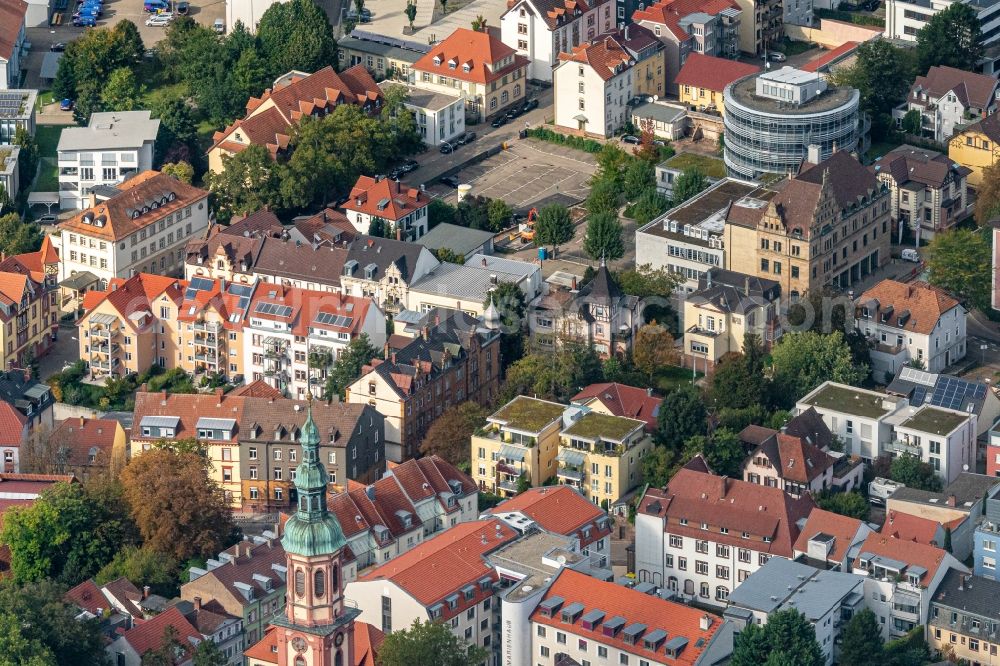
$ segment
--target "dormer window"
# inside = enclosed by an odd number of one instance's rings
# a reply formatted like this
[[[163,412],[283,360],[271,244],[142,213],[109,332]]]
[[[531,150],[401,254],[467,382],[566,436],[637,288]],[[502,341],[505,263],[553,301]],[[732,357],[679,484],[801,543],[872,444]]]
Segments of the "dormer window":
[[[442,58],[439,56],[435,56],[433,60],[433,61],[436,66],[440,66],[442,62]]]
[[[465,63],[463,66],[463,71],[467,73],[469,73],[471,71],[471,67],[469,63]]]

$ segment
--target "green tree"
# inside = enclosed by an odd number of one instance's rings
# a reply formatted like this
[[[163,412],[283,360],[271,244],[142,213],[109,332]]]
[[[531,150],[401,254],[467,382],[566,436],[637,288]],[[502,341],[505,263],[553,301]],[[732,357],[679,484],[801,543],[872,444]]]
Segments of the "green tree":
[[[122,67],[112,71],[101,93],[101,103],[105,111],[132,111],[140,107],[144,89],[137,81],[134,71],[127,67]]]
[[[158,162],[183,161],[190,162],[196,158],[198,137],[194,112],[186,100],[178,97],[169,97],[154,104],[152,110],[153,115],[161,121],[155,146]]]
[[[56,78],[53,83],[53,90],[58,97],[75,99],[75,117],[85,121],[92,112],[101,110],[101,91],[113,72],[122,68],[134,69],[142,59],[144,48],[134,25],[127,21],[121,21],[112,28],[98,28],[87,32],[81,37],[69,43],[60,61]]]
[[[854,614],[843,630],[839,661],[842,666],[880,666],[883,662],[883,641],[877,616],[870,610],[866,608]]]
[[[37,251],[41,246],[43,236],[38,226],[25,222],[17,213],[10,213],[0,216],[0,251],[8,255]]]
[[[708,187],[708,182],[706,176],[696,167],[692,167],[684,170],[674,183],[672,198],[672,205],[677,206],[693,197]]]
[[[610,261],[624,257],[625,249],[623,237],[624,230],[616,215],[610,212],[604,212],[590,215],[583,244],[584,251],[594,260],[603,259]]]
[[[519,395],[536,395],[541,398],[557,401],[567,401],[583,387],[601,379],[601,363],[592,346],[565,340],[556,352],[531,353],[511,364],[507,370],[506,381],[501,394],[500,402],[505,402]]]
[[[675,451],[679,451],[687,440],[696,435],[704,435],[707,429],[707,413],[701,393],[697,387],[691,384],[682,384],[667,392],[662,401],[658,415],[657,431],[653,434],[658,444],[664,445]]]
[[[465,264],[465,256],[446,247],[442,247],[434,250],[435,257],[441,262],[460,264]]]
[[[811,331],[786,333],[772,350],[773,375],[777,393],[783,396],[782,406],[809,392],[827,380],[853,385],[857,385],[868,376],[867,366],[856,366],[853,362],[851,351],[840,331],[835,331],[827,336]]]
[[[614,278],[624,293],[641,298],[657,297],[666,299],[671,297],[680,282],[680,278],[675,274],[663,268],[654,268],[649,264],[644,264],[614,274]]]
[[[736,432],[723,428],[714,431],[711,436],[702,444],[700,451],[704,456],[706,461],[715,474],[739,478],[742,464],[745,457],[743,445]],[[692,440],[700,438],[702,436],[695,436]]]
[[[414,29],[413,23],[416,17],[417,11],[417,6],[412,0],[408,0],[406,6],[404,10],[404,14],[408,20],[410,31],[412,32]]]
[[[763,627],[751,624],[737,636],[730,665],[735,666],[760,666],[764,663],[768,666],[823,666],[825,659],[816,638],[814,629],[806,618],[795,609],[774,612]]]
[[[937,491],[941,489],[941,481],[930,464],[921,461],[919,457],[906,453],[894,459],[891,464],[889,474],[891,479],[904,484],[908,487],[920,490]]]
[[[922,117],[920,111],[916,109],[912,109],[903,116],[902,125],[903,131],[909,134],[917,136],[921,135],[921,127]]]
[[[161,166],[160,171],[165,174],[169,175],[186,184],[191,184],[194,176],[194,169],[188,162],[181,161],[176,163],[166,163]]]
[[[524,293],[516,283],[509,281],[499,281],[495,287],[491,289],[483,303],[484,307],[492,302],[500,313],[503,325],[512,330],[520,330],[523,326],[527,306]]]
[[[678,356],[673,337],[667,329],[654,321],[639,327],[632,348],[632,360],[635,367],[646,375],[647,380],[651,383],[656,372],[666,366],[675,364]]]
[[[291,0],[290,2],[273,4],[263,14],[257,28],[257,34],[263,58],[268,65],[270,76],[274,78],[293,70],[314,72],[336,62],[336,45],[329,20],[323,10],[313,0]]]
[[[489,199],[480,195],[465,197],[456,207],[455,224],[472,229],[485,230],[490,227],[489,214]]]
[[[454,224],[455,218],[455,207],[443,200],[435,198],[430,201],[428,205],[428,224],[430,229],[441,223],[449,223]]]
[[[391,632],[386,635],[378,654],[378,666],[411,666],[415,664],[434,664],[438,666],[477,666],[488,657],[486,650],[474,645],[468,645],[462,641],[446,626],[439,622],[415,620],[409,628]]]
[[[710,395],[717,409],[742,409],[761,404],[764,399],[767,389],[763,358],[764,351],[759,336],[748,332],[744,337],[744,353],[723,359],[716,367],[711,377]]]
[[[391,224],[387,222],[384,218],[377,216],[373,216],[370,222],[367,234],[374,237],[383,238],[388,237],[391,232]]]
[[[200,454],[174,451],[166,448],[154,448],[131,459],[121,475],[124,495],[131,507],[131,514],[143,538],[144,547],[180,562],[196,557],[209,557],[232,544],[238,537],[239,531],[235,526],[228,502],[220,488],[209,476],[209,461]]]
[[[107,492],[96,484],[85,488],[80,484],[59,483],[44,491],[36,502],[30,506],[14,507],[4,514],[0,543],[5,543],[11,550],[11,571],[16,582],[27,582],[51,578],[72,586],[95,574],[121,548],[137,540],[136,528],[127,515],[127,504],[121,501],[121,492]]]
[[[621,186],[611,178],[593,179],[590,192],[586,201],[586,208],[591,216],[603,213],[610,213],[617,215],[620,206],[621,192]]]
[[[914,75],[914,62],[909,50],[892,45],[888,40],[868,40],[858,47],[854,64],[836,70],[832,75],[833,82],[837,85],[857,88],[860,93],[860,106],[870,114],[878,136],[883,136],[892,126],[891,110],[905,98]]]
[[[642,470],[643,482],[648,484],[652,487],[659,488],[665,487],[673,474],[675,457],[674,453],[665,446],[655,446],[652,450],[640,459],[640,465]]]
[[[107,663],[99,619],[76,620],[76,607],[64,600],[66,587],[50,580],[21,584],[9,579],[0,582],[0,664],[15,666],[42,666],[70,664],[90,664],[103,666]],[[7,652],[10,645],[14,649]]]
[[[194,650],[192,666],[227,666],[229,661],[212,640],[202,640]]]
[[[488,229],[496,233],[504,230],[511,226],[511,222],[513,215],[513,208],[505,201],[499,198],[490,200],[488,206]]]
[[[973,307],[983,310],[990,308],[992,253],[992,245],[989,235],[990,229],[973,231],[957,228],[950,231],[936,234],[925,252],[930,284],[946,290],[967,301]]]
[[[649,188],[634,203],[626,209],[626,215],[632,217],[639,226],[646,224],[665,212],[671,208],[671,202],[655,188]]]
[[[115,554],[114,558],[98,571],[94,578],[97,585],[103,585],[123,577],[139,587],[149,586],[154,593],[170,598],[179,594],[178,564],[170,557],[147,548],[141,548],[134,546],[127,546]]]
[[[371,343],[367,334],[363,334],[350,341],[329,372],[324,394],[329,399],[336,395],[343,397],[346,387],[361,375],[362,368],[379,355],[379,351]]]
[[[124,19],[115,23],[112,29],[115,33],[117,39],[119,52],[117,55],[124,62],[132,66],[137,66],[141,61],[145,52],[145,47],[138,29],[136,25],[130,20]]]
[[[653,164],[645,160],[639,159],[633,159],[625,169],[624,174],[623,188],[625,199],[632,202],[645,192],[656,187],[656,182],[655,169]]]
[[[467,401],[449,409],[433,421],[420,445],[420,452],[425,455],[438,455],[453,464],[467,466],[470,461],[470,438],[475,430],[482,426],[487,415],[486,410],[476,403]]]
[[[267,148],[259,144],[255,144],[234,155],[223,155],[222,160],[223,170],[217,173],[209,172],[206,176],[206,181],[213,196],[219,219],[225,223],[235,215],[247,215],[268,206],[275,208],[279,201],[279,187],[278,166],[269,154]]]
[[[487,26],[487,21],[481,14],[476,16],[471,23],[471,27],[473,31],[480,32],[486,32]]]
[[[817,503],[822,509],[835,513],[867,521],[870,507],[866,499],[859,492],[830,492],[821,494],[815,498]]]
[[[24,126],[17,126],[12,144],[20,148],[18,161],[19,179],[22,189],[29,189],[34,180],[39,160],[39,154],[37,142]]]
[[[575,229],[568,209],[558,204],[551,204],[541,209],[535,224],[535,244],[539,247],[549,244],[553,249],[553,254],[559,245],[566,243],[573,237]]]
[[[983,39],[979,19],[975,7],[956,2],[945,10],[935,13],[917,34],[917,44],[916,51],[919,72],[924,73],[932,66],[947,66],[964,70],[974,70],[984,54]]]
[[[598,169],[590,181],[595,185],[599,181],[610,181],[620,190],[624,185],[624,172],[634,158],[613,143],[607,143],[595,156]]]

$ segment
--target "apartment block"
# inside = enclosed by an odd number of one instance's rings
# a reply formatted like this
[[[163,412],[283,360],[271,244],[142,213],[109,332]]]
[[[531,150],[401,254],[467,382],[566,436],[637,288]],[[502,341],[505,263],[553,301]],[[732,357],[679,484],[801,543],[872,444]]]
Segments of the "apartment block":
[[[609,415],[587,409],[560,432],[560,445],[555,473],[559,482],[577,489],[595,504],[607,509],[620,500],[631,490],[640,484],[642,479],[641,458],[653,449],[652,439],[645,431],[645,423],[634,419]]]
[[[57,150],[58,155],[60,207],[81,209],[91,205],[90,192],[94,187],[115,186],[130,178],[153,168],[153,151],[161,120],[152,118],[149,110],[92,113],[87,127],[66,127],[60,134]]]
[[[577,131],[586,135],[604,138],[612,136],[630,120],[629,106],[635,94],[635,83],[633,72],[635,59],[609,35],[576,46],[570,53],[559,53],[559,61],[552,74],[554,91],[555,125]]]
[[[665,587],[686,600],[696,600],[702,604],[724,608],[731,592],[774,556],[792,559],[794,545],[800,534],[800,524],[816,506],[809,494],[796,499],[778,489],[711,474],[699,455],[677,472],[664,489],[650,488],[639,502],[636,519],[636,573],[639,580]]]
[[[10,256],[0,261],[0,361],[2,370],[29,367],[32,362],[48,353],[58,336],[60,309],[57,279],[59,267],[59,256],[52,241],[46,236],[39,251]]]
[[[828,569],[849,572],[853,559],[849,553],[857,551],[855,547],[864,541],[873,530],[868,524],[858,519],[815,508],[809,514],[793,547],[794,559],[820,569]]]
[[[996,600],[1000,594],[1000,583],[977,576],[970,576],[957,570],[949,570],[940,583],[930,605],[926,637],[930,649],[950,652],[954,658],[970,664],[988,664],[996,660],[1000,641],[1000,614],[997,610]]]
[[[360,234],[368,234],[372,220],[378,218],[389,227],[384,232],[400,240],[412,242],[426,234],[428,229],[428,220],[427,216],[429,197],[415,187],[406,187],[396,180],[383,176],[370,177],[361,175],[351,191],[349,199],[342,205],[348,213],[348,218]]]
[[[916,77],[905,102],[892,111],[898,127],[908,111],[914,110],[919,112],[921,120],[921,134],[938,143],[947,143],[958,129],[986,118],[997,110],[1000,97],[1000,84],[995,77],[944,66],[931,66],[925,75]]]

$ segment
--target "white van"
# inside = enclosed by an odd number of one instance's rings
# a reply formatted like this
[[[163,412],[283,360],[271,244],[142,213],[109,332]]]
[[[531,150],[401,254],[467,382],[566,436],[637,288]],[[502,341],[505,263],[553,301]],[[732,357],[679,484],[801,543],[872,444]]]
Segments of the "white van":
[[[905,484],[881,477],[876,477],[869,483],[868,492],[868,499],[872,504],[885,505],[888,498],[898,489],[905,487]]]
[[[901,254],[901,258],[905,261],[920,263],[921,259],[919,254],[916,249],[911,248],[907,248],[902,250]]]

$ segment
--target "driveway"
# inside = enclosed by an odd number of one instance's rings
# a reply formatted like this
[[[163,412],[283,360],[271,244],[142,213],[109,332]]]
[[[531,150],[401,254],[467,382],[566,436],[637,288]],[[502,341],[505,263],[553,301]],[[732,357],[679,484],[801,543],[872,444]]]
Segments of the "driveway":
[[[79,345],[76,328],[60,327],[56,342],[46,355],[39,359],[39,372],[43,381],[62,370],[64,365],[79,360]]]

